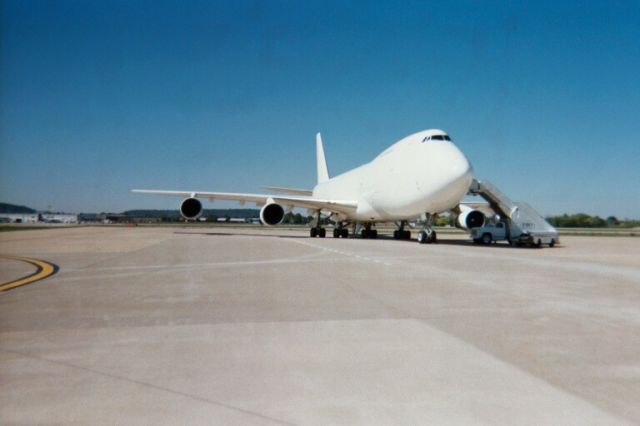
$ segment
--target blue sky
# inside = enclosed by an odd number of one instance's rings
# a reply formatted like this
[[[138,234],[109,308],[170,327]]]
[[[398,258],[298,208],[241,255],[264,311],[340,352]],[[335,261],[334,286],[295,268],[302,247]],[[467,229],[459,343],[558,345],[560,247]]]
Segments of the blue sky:
[[[208,2],[120,1],[78,1],[3,1],[0,5],[0,200],[40,208],[71,211],[120,211],[132,208],[175,208],[178,200],[128,193],[133,187],[258,193],[260,183],[312,188],[315,178],[314,134],[322,130],[330,173],[338,174],[369,160],[399,138],[430,127],[447,130],[475,167],[477,177],[490,180],[515,200],[527,201],[543,214],[583,212],[640,219],[640,2],[420,2],[240,1]]]

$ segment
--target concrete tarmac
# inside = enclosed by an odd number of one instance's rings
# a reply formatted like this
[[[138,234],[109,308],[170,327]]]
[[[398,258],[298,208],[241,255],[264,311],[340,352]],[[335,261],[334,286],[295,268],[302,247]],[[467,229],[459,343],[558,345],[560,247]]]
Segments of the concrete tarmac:
[[[439,245],[419,245],[414,241],[339,239],[309,239],[307,231],[255,228],[154,228],[87,227],[0,233],[0,253],[42,259],[59,265],[59,272],[50,278],[0,293],[0,424],[320,424],[526,424],[640,424],[640,238],[561,237],[561,247],[537,249],[475,246],[459,235],[442,236]],[[0,265],[5,282],[33,272],[30,266],[3,259]]]

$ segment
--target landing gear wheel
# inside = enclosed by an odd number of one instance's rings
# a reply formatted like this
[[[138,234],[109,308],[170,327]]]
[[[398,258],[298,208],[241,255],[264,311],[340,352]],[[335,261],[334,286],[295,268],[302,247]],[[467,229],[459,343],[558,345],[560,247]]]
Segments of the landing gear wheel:
[[[317,229],[315,227],[310,229],[310,237],[313,238],[317,236]]]
[[[427,243],[427,238],[428,240],[427,233],[424,231],[420,231],[418,234],[418,239],[417,237],[418,243],[423,244]]]
[[[341,230],[337,228],[334,228],[333,231],[333,238],[339,238],[341,234]]]
[[[393,238],[396,239],[400,239],[400,231],[396,230],[393,233]]]
[[[431,243],[435,243],[437,240],[436,232],[430,229],[426,229],[428,230],[423,230],[418,233],[418,241],[420,244]]]
[[[326,236],[326,229],[324,228],[320,228],[318,231],[318,236],[321,238],[325,238]]]
[[[375,229],[370,231],[370,238],[375,239],[378,237],[377,229],[376,231]]]
[[[402,238],[407,240],[411,239],[411,231],[407,230],[406,230],[402,232]]]
[[[348,239],[349,233],[348,229],[344,228],[345,229],[342,229],[340,233],[341,237],[346,239],[347,237]]]

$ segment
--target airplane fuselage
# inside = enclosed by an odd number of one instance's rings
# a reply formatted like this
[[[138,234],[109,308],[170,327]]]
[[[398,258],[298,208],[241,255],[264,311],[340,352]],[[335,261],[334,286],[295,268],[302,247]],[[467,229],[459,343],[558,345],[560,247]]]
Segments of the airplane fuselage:
[[[356,212],[341,216],[342,220],[365,221],[387,221],[413,219],[424,213],[436,213],[454,208],[467,192],[473,178],[472,167],[462,152],[449,140],[430,140],[433,135],[445,135],[442,131],[428,130],[408,136],[394,144],[369,163],[320,183],[312,190],[315,198],[355,200],[358,206]]]

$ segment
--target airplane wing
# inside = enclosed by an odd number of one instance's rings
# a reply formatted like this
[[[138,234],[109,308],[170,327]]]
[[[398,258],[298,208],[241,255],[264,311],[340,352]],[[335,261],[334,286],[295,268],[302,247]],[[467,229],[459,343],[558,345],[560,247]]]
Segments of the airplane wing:
[[[311,196],[313,192],[312,190],[294,188],[290,188],[274,186],[268,186],[264,185],[262,188],[280,193],[288,194],[293,195],[298,195]]]
[[[284,206],[305,208],[315,210],[326,210],[341,213],[353,213],[357,208],[357,202],[348,200],[337,200],[319,199],[309,196],[270,195],[266,194],[255,194],[193,191],[147,190],[139,189],[135,189],[131,192],[160,195],[177,196],[208,199],[210,201],[217,199],[243,202],[253,202],[260,206],[272,202],[280,204]]]

